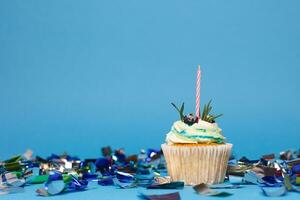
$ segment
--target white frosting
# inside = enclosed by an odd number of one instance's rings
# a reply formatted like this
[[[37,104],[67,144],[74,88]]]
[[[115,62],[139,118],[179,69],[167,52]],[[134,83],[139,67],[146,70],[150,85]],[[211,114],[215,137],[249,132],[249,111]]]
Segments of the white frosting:
[[[196,123],[190,126],[181,121],[176,121],[173,125],[171,131],[167,134],[166,139],[167,144],[185,143],[224,143],[225,137],[221,135],[221,130],[216,123],[211,123],[204,121],[200,120]]]

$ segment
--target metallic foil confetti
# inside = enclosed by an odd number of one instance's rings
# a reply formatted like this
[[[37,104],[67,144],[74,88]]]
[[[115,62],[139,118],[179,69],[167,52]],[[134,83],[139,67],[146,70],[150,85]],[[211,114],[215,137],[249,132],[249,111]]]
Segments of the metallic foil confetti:
[[[31,176],[33,177],[27,182],[30,184],[37,184],[44,183],[48,180],[49,176],[50,175],[39,175],[35,176]]]
[[[275,154],[271,153],[273,154],[267,154],[262,156],[262,159],[265,160],[271,160],[275,159]]]
[[[161,151],[153,149],[142,150],[137,154],[126,156],[124,149],[113,150],[108,146],[101,149],[100,157],[96,158],[81,159],[75,156],[65,153],[61,155],[53,154],[45,158],[38,156],[33,157],[33,152],[30,150],[21,155],[12,157],[6,160],[0,162],[0,195],[23,192],[25,186],[33,184],[44,184],[36,191],[38,195],[45,196],[61,195],[66,193],[87,190],[91,188],[91,183],[93,188],[110,185],[125,189],[137,187],[144,187],[150,189],[179,189],[184,188],[184,182],[172,182],[170,177],[167,174],[165,160]],[[264,155],[258,159],[252,160],[245,157],[238,159],[232,157],[228,163],[228,169],[226,175],[226,180],[223,184],[213,185],[197,184],[194,188],[197,193],[208,196],[228,196],[232,194],[221,190],[243,188],[250,184],[254,184],[261,188],[263,194],[267,196],[282,196],[289,192],[295,192],[300,193],[300,151],[287,150],[280,153],[277,158],[275,154]],[[153,199],[180,199],[179,193],[174,193],[163,195],[140,195],[144,198]]]
[[[0,195],[3,195],[17,193],[21,193],[25,191],[24,188],[25,187],[17,187],[11,186],[13,187],[9,186],[11,187],[0,185]]]
[[[147,189],[182,189],[184,186],[184,182],[178,181],[177,182],[173,182],[160,184],[154,184],[147,186]]]
[[[244,187],[239,184],[216,184],[214,185],[210,185],[209,188],[212,189],[236,189]]]
[[[282,196],[286,194],[286,190],[285,186],[281,186],[279,187],[263,187],[261,188],[263,192],[264,195],[271,197],[275,197]]]
[[[169,176],[161,177],[157,176],[159,177],[155,177],[154,180],[156,183],[161,184],[170,183],[171,181],[171,177]]]
[[[247,183],[257,184],[264,183],[264,180],[263,180],[261,175],[256,173],[253,171],[250,170],[246,172],[244,176],[244,182]]]
[[[128,182],[120,182],[116,177],[115,179],[114,177],[113,182],[115,185],[120,187],[121,188],[125,189],[138,187],[138,183],[136,181]]]
[[[210,187],[206,184],[203,183],[193,186],[193,188],[196,192],[198,194],[208,196],[215,196],[224,197],[231,196],[232,194],[232,193],[221,191],[214,190],[209,188]]]
[[[113,179],[113,177],[109,176],[107,177],[103,177],[99,178],[98,183],[100,185],[104,186],[113,185],[114,184]]]
[[[140,194],[139,197],[140,199],[147,200],[179,200],[181,199],[180,196],[179,192],[175,192],[175,193],[162,194],[158,195],[150,195]]]

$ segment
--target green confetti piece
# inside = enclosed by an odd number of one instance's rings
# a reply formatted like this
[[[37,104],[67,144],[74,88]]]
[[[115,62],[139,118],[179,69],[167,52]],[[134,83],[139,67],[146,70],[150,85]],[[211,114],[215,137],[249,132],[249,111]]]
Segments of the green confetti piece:
[[[296,185],[300,185],[300,177],[296,177],[295,182]]]
[[[290,181],[290,177],[285,174],[284,175],[284,182],[285,188],[289,191],[291,191],[293,189],[292,185]]]
[[[19,162],[17,161],[15,162],[6,163],[5,162],[4,167],[7,171],[20,171],[22,168]]]
[[[66,183],[66,184],[71,182],[72,180],[72,176],[67,174],[63,174],[62,177],[63,175],[63,182]]]
[[[49,177],[49,175],[39,175],[34,177],[28,182],[31,184],[38,184],[43,183],[47,181]]]
[[[19,156],[15,156],[9,159],[4,161],[5,164],[17,162],[20,160],[21,160],[22,156],[18,155]]]

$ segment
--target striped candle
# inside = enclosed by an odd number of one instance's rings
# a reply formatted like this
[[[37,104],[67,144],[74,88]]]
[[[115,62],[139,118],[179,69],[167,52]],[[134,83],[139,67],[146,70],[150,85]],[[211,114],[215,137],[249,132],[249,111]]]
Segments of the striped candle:
[[[196,86],[196,112],[195,112],[197,117],[198,117],[199,120],[201,116],[200,113],[200,88],[201,74],[200,65],[198,65],[197,75]]]

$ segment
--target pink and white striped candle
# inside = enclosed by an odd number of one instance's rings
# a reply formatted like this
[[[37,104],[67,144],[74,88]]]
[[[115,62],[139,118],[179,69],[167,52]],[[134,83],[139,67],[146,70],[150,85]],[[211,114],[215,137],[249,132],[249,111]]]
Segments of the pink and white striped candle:
[[[200,65],[198,65],[197,75],[196,86],[196,112],[195,112],[197,117],[198,117],[199,120],[201,116],[200,115],[200,90],[201,72]]]

